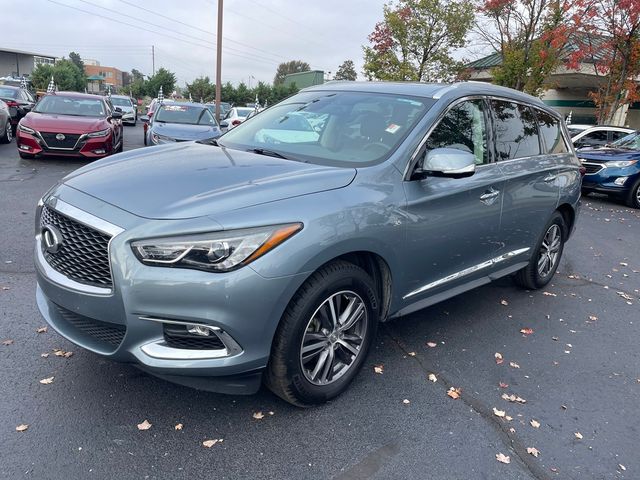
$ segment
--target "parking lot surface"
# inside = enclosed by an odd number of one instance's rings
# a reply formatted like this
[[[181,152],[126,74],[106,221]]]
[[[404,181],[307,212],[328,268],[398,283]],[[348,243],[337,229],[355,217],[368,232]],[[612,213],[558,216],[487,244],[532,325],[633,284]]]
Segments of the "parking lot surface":
[[[321,407],[303,410],[290,406],[263,389],[255,396],[235,397],[202,392],[170,384],[143,373],[131,365],[116,364],[75,347],[51,330],[36,333],[44,324],[35,305],[35,276],[32,258],[35,203],[44,192],[67,173],[86,163],[70,159],[20,160],[15,143],[0,146],[0,419],[0,478],[130,478],[153,479],[176,478],[306,478],[569,479],[640,478],[638,399],[640,392],[640,355],[637,347],[640,336],[640,213],[603,197],[584,197],[576,232],[565,248],[563,260],[552,284],[540,292],[519,290],[508,278],[384,325],[365,367],[345,395]],[[142,127],[125,127],[125,150],[142,147]],[[508,455],[510,464],[496,461],[496,454]],[[136,427],[146,419],[153,426],[145,431]],[[73,353],[68,357],[55,355],[54,348]],[[202,441],[223,439],[206,449]],[[28,424],[26,432],[15,431],[20,424]]]

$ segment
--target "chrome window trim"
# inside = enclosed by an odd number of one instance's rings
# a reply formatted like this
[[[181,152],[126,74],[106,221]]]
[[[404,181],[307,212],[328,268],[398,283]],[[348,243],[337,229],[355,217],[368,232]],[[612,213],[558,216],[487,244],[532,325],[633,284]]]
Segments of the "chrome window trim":
[[[444,284],[458,279],[494,265],[526,252],[530,250],[530,247],[523,248],[511,251],[478,264],[434,281],[420,287],[410,292],[403,296],[403,301],[411,297]]]
[[[417,160],[418,155],[433,131],[439,124],[449,111],[457,105],[465,101],[476,100],[485,100],[488,96],[480,94],[475,94],[457,98],[451,102],[440,114],[427,131],[412,154],[410,160],[407,164],[403,173],[403,181],[411,181],[411,174]],[[487,164],[477,165],[476,168],[493,163],[492,161]]]
[[[38,203],[38,216],[36,220],[40,226],[41,209],[43,205],[80,223],[90,228],[94,229],[111,236],[107,246],[107,252],[112,283],[112,288],[92,286],[75,281],[51,267],[44,257],[42,250],[42,237],[40,233],[36,233],[36,252],[39,266],[45,276],[53,282],[65,288],[83,293],[95,295],[108,296],[113,294],[115,290],[115,285],[113,281],[113,272],[111,260],[111,244],[114,238],[125,230],[123,228],[102,219],[76,207],[56,197],[50,197],[45,200],[41,199]]]

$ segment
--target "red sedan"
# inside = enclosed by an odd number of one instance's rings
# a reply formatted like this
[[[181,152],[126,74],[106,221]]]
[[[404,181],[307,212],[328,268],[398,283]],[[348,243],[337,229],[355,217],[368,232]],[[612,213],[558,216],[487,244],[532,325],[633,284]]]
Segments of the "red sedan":
[[[71,92],[59,92],[42,97],[33,109],[19,122],[16,136],[19,153],[22,158],[32,158],[36,156],[72,156],[92,158],[99,158],[122,151],[123,141],[122,113],[113,107],[108,97]]]

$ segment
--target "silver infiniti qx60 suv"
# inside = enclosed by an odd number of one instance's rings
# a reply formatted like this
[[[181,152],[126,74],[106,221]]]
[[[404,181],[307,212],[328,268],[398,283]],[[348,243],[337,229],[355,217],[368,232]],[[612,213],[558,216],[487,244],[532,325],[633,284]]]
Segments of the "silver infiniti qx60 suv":
[[[262,112],[210,144],[182,143],[137,150],[98,161],[73,172],[43,196],[37,210],[35,260],[38,274],[37,303],[42,314],[56,331],[78,345],[114,360],[134,363],[151,374],[184,385],[226,393],[253,393],[263,381],[273,392],[295,405],[306,406],[326,401],[345,390],[364,363],[380,322],[394,319],[509,274],[526,289],[541,288],[552,279],[577,218],[582,173],[561,118],[537,99],[512,90],[478,83],[432,84],[337,82],[309,88]]]

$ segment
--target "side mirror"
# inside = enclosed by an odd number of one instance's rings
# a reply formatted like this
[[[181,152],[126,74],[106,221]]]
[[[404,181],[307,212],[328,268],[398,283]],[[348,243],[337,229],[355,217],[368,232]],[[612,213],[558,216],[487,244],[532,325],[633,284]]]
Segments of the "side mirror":
[[[139,116],[139,120],[144,123],[148,123],[150,120],[149,116],[145,115],[144,115],[140,117]]]
[[[456,178],[461,178],[470,176],[475,173],[475,157],[472,153],[452,148],[437,148],[428,152],[417,172],[418,173],[425,176],[430,176]]]
[[[219,123],[221,129],[222,128],[228,128],[229,124],[227,122],[223,121]]]

